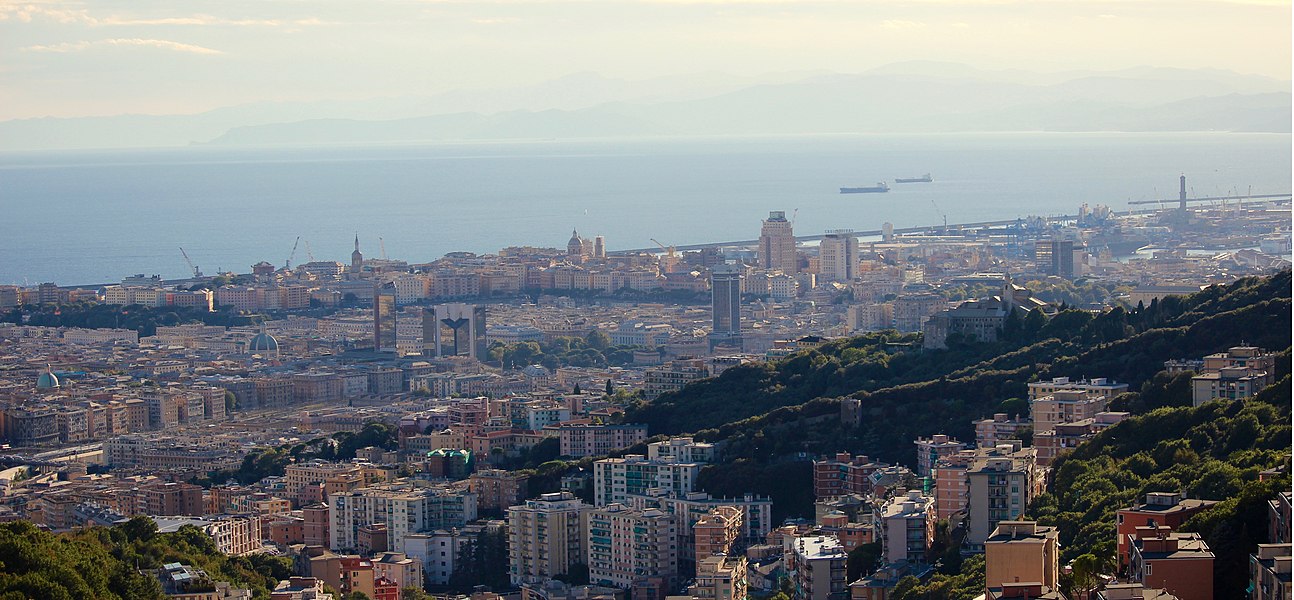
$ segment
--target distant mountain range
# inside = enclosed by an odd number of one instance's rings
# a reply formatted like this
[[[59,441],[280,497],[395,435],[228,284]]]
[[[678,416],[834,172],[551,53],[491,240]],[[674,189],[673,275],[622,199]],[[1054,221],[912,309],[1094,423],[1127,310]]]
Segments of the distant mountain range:
[[[908,62],[892,64],[859,74],[787,73],[761,77],[740,77],[711,73],[629,81],[584,72],[528,87],[444,93],[430,97],[337,102],[249,104],[188,115],[23,119],[0,122],[0,150],[190,145],[274,145],[575,138],[677,135],[757,135],[892,132],[1047,131],[1198,131],[1291,132],[1291,82],[1225,71],[1141,67],[1117,71],[1046,73],[982,70],[955,63]]]

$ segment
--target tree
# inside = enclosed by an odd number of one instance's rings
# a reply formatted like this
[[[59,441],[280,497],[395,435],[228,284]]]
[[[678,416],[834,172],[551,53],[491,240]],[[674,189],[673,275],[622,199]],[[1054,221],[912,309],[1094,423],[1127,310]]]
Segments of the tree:
[[[605,385],[605,394],[610,397],[614,392],[612,379],[608,378]]]
[[[1098,586],[1103,565],[1101,560],[1092,553],[1086,553],[1075,558],[1072,564],[1072,573],[1071,580],[1072,590],[1065,595],[1076,600],[1086,600],[1088,594]]]
[[[610,337],[603,331],[595,329],[584,338],[588,346],[600,352],[608,349],[611,345]]]
[[[581,389],[578,382],[574,385],[574,387],[572,393],[577,395],[581,393]]]

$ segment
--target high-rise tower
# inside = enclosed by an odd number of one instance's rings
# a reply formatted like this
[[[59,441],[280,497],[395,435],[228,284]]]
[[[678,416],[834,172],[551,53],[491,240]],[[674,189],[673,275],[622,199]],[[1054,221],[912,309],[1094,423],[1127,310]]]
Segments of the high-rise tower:
[[[841,229],[827,231],[819,247],[819,257],[820,261],[819,276],[823,281],[847,282],[857,277],[860,264],[858,242],[852,230]]]
[[[711,272],[713,333],[716,337],[721,336],[735,337],[740,335],[740,317],[741,283],[744,269],[739,265],[725,265],[715,266]]]
[[[396,290],[393,283],[388,282],[380,285],[375,289],[373,306],[374,318],[374,350],[380,352],[397,352]]]
[[[759,266],[764,269],[771,270],[779,270],[784,273],[792,275],[797,272],[797,260],[795,241],[792,223],[786,219],[784,211],[771,211],[768,219],[764,220],[759,240],[758,257]]]

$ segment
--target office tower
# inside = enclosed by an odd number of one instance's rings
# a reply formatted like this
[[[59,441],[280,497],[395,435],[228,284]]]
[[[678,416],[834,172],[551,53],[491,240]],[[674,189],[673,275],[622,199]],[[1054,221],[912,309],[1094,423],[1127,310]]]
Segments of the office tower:
[[[858,242],[851,229],[828,230],[819,247],[819,276],[823,281],[832,282],[849,282],[859,275],[859,255]]]
[[[374,350],[380,352],[393,352],[397,351],[396,290],[394,284],[388,282],[375,288],[373,309],[374,317]]]
[[[733,336],[740,335],[740,315],[741,283],[743,271],[741,265],[718,265],[711,272],[713,332],[717,335],[726,334]]]
[[[768,219],[764,220],[759,240],[758,263],[761,268],[768,270],[779,270],[786,274],[791,275],[796,274],[798,261],[792,223],[786,219],[784,211],[771,211]]]
[[[1075,249],[1073,241],[1051,240],[1040,240],[1035,243],[1035,267],[1039,273],[1057,276],[1067,279],[1073,279],[1075,275]]]
[[[465,356],[481,360],[486,354],[486,310],[484,306],[455,303],[437,305],[423,309],[423,356],[443,357],[448,356]]]

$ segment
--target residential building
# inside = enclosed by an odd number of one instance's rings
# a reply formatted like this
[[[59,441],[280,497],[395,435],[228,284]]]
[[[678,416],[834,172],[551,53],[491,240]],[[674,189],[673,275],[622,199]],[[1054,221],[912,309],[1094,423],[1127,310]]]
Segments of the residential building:
[[[571,566],[586,561],[587,533],[581,515],[589,507],[568,492],[542,494],[539,498],[508,509],[510,579],[514,585],[542,582],[554,576],[566,574]]]
[[[1214,555],[1198,533],[1173,532],[1168,526],[1138,527],[1130,540],[1129,580],[1133,582],[1141,583],[1147,587],[1161,588],[1183,600],[1213,600]]]
[[[742,600],[747,598],[747,559],[743,556],[727,556],[715,555],[698,559],[693,585],[688,588],[687,592],[692,598],[700,600]]]
[[[662,488],[678,496],[694,491],[695,482],[702,466],[700,463],[649,459],[642,455],[627,455],[622,458],[610,458],[594,462],[594,479],[595,505],[600,507],[613,503],[624,502],[628,495],[641,495],[654,488]]]
[[[661,578],[667,580],[666,587],[671,589],[678,574],[677,570],[679,549],[676,541],[677,517],[659,509],[633,510],[620,503],[612,503],[604,507],[584,511],[585,528],[588,537],[587,560],[590,583],[625,588],[635,587],[642,579]]]
[[[1151,492],[1146,494],[1143,502],[1128,508],[1116,510],[1116,548],[1117,570],[1122,573],[1129,563],[1131,556],[1131,541],[1138,528],[1149,527],[1165,527],[1171,529],[1177,529],[1194,515],[1215,505],[1216,501],[1186,498],[1185,493],[1159,492]]]
[[[694,441],[692,437],[674,437],[667,440],[647,444],[647,459],[652,460],[665,460],[683,463],[714,463],[717,458],[717,450],[714,444]]]
[[[935,487],[936,519],[950,519],[956,514],[964,511],[967,506],[969,494],[967,471],[977,455],[976,450],[962,450],[956,454],[945,457],[936,462],[933,471]]]
[[[632,446],[646,440],[648,431],[647,425],[637,424],[610,425],[605,424],[572,423],[557,425],[559,441],[560,455],[575,458],[590,456],[605,456],[614,451]]]
[[[1013,439],[1019,439],[1020,432],[1032,428],[1032,421],[1025,420],[1018,416],[1013,419],[1008,417],[1007,413],[995,413],[992,418],[974,421],[977,448],[994,448],[1000,443]]]
[[[1292,591],[1291,582],[1291,544],[1287,543],[1259,544],[1257,552],[1249,556],[1249,584],[1247,588],[1249,593],[1248,600],[1290,600]]]
[[[785,551],[784,564],[787,574],[791,578],[794,600],[844,600],[849,594],[846,578],[847,553],[834,537],[825,534],[783,538]]]
[[[914,443],[917,447],[917,468],[916,473],[918,477],[930,477],[934,466],[939,459],[959,452],[965,448],[966,444],[942,434],[937,434],[928,439],[923,438],[917,439]]]
[[[1008,583],[1021,582],[1037,582],[1051,589],[1057,589],[1059,581],[1059,563],[1058,528],[1040,526],[1034,521],[1001,521],[984,543],[986,578],[986,588],[998,588]]]
[[[933,539],[936,516],[933,497],[923,495],[919,490],[910,490],[905,494],[897,495],[889,499],[879,511],[874,514],[874,529],[882,540],[882,563],[893,563],[904,561],[911,563],[926,562],[926,553]]]
[[[388,545],[402,549],[405,535],[463,526],[477,518],[476,495],[444,485],[433,485],[418,480],[408,480],[397,483],[377,485],[329,495],[330,548],[337,550],[357,548],[359,544],[358,534],[361,527],[373,523],[386,523],[388,530]]]
[[[525,475],[496,469],[488,469],[475,472],[468,478],[470,491],[477,496],[478,511],[484,511],[494,514],[500,514],[509,507],[520,504],[528,495],[528,485],[529,477]]]
[[[1042,478],[1038,474],[1035,451],[1031,448],[1020,449],[1018,445],[1002,445],[997,448],[978,450],[975,459],[967,469],[968,502],[966,523],[968,532],[963,543],[972,551],[981,551],[985,540],[990,536],[999,522],[1017,520],[1035,495],[1041,491]]]
[[[865,455],[852,456],[847,453],[839,453],[833,458],[813,461],[814,485],[814,498],[828,498],[851,494],[869,494],[873,488],[870,477],[875,471],[889,465],[873,461]]]

